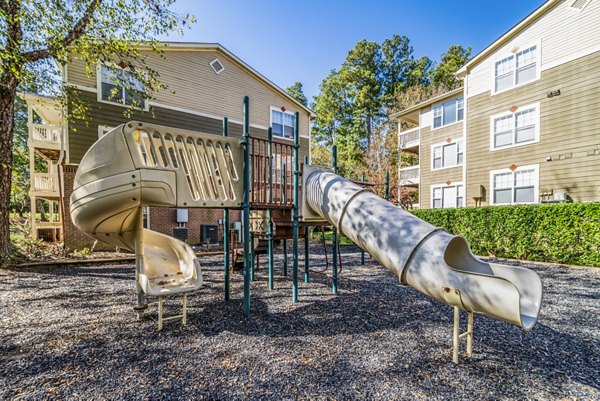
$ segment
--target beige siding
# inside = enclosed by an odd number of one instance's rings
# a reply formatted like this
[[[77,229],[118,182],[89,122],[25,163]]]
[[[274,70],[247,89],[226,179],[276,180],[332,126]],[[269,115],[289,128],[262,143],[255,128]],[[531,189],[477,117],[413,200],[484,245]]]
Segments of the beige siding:
[[[524,46],[536,41],[541,40],[542,71],[556,66],[572,58],[583,56],[592,52],[600,50],[600,1],[591,1],[585,9],[581,12],[570,9],[569,7],[573,0],[563,0],[540,17],[533,23],[473,68],[469,74],[467,90],[468,96],[473,96],[483,93],[492,89],[494,63],[497,59],[509,54],[512,48]]]
[[[151,52],[144,52],[148,59],[148,64],[160,73],[161,82],[168,85],[168,89],[154,94],[157,105],[164,105],[206,114],[220,118],[225,116],[238,122],[242,122],[242,100],[245,95],[250,96],[250,112],[251,124],[263,127],[270,126],[271,107],[284,108],[291,112],[300,112],[300,136],[308,137],[309,114],[242,67],[223,53],[216,50],[166,50],[166,61]],[[95,70],[92,78],[88,77],[81,62],[76,60],[68,65],[68,82],[95,89],[96,85]],[[208,64],[217,57],[225,68],[220,74],[216,74]]]
[[[136,113],[128,119],[122,113],[127,109],[120,106],[97,102],[94,93],[81,91],[80,96],[91,104],[90,119],[88,124],[81,122],[73,122],[69,124],[68,148],[69,152],[68,159],[69,163],[78,164],[85,153],[98,138],[98,125],[114,127],[131,120],[136,120],[184,129],[199,131],[218,135],[222,135],[222,120],[215,119],[153,106],[149,112]],[[242,128],[240,124],[229,123],[229,136],[242,138]],[[306,138],[300,138],[300,147],[299,151],[301,158],[308,154],[310,141]],[[251,128],[250,132],[251,136],[266,139],[266,130]],[[289,140],[278,140],[283,143],[290,144]]]
[[[540,191],[569,192],[574,201],[600,201],[600,97],[600,51],[593,54],[542,72],[541,80],[491,97],[489,92],[468,99],[467,185],[466,202],[471,206],[481,184],[488,189],[486,205],[490,199],[489,171],[506,168],[513,164],[519,166],[539,164]],[[540,102],[540,142],[502,150],[490,151],[490,116],[507,111],[513,106],[524,106]],[[548,98],[546,93],[560,89],[560,96]],[[554,160],[545,161],[549,156]]]

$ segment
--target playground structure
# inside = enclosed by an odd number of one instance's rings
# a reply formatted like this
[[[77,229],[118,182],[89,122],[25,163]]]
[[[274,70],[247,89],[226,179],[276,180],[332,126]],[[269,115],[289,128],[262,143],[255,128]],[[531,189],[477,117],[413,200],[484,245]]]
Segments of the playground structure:
[[[244,97],[243,139],[228,138],[228,120],[223,120],[223,137],[138,122],[130,122],[113,129],[92,146],[82,160],[77,173],[71,198],[71,216],[76,226],[94,238],[135,251],[137,303],[135,309],[141,319],[146,308],[145,296],[155,296],[159,298],[158,329],[162,329],[164,320],[179,319],[186,323],[186,294],[202,287],[202,274],[199,262],[190,246],[174,238],[142,228],[142,206],[224,209],[223,227],[229,227],[229,209],[241,209],[243,234],[243,313],[250,316],[250,292],[254,269],[254,243],[267,242],[269,290],[274,286],[273,248],[275,239],[292,239],[292,302],[298,301],[298,259],[301,228],[308,225],[331,224],[333,228],[332,292],[338,291],[338,232],[342,233],[398,277],[400,281],[437,300],[454,308],[453,362],[458,363],[459,338],[467,337],[467,356],[472,354],[473,314],[477,313],[513,324],[527,331],[535,325],[541,304],[542,286],[536,273],[524,268],[483,262],[472,254],[465,239],[448,234],[372,193],[366,186],[360,186],[336,174],[337,154],[333,147],[333,170],[311,166],[305,158],[302,168],[302,194],[300,194],[300,176],[298,116],[296,112],[293,146],[273,142],[271,128],[266,140],[249,137],[249,98]],[[229,231],[224,229],[224,300],[230,300],[231,253]],[[183,293],[183,310],[181,315],[164,318],[162,309],[164,296]],[[310,280],[308,229],[305,229],[304,283]],[[468,313],[467,332],[459,334],[460,309]],[[390,197],[388,176],[386,196]]]

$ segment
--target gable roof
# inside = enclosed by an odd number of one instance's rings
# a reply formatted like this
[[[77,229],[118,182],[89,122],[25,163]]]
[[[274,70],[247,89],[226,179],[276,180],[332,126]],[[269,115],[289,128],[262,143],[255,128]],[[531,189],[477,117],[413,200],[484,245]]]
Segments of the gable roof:
[[[543,15],[563,0],[548,0],[543,4],[532,12],[522,20],[511,28],[495,41],[479,53],[466,64],[457,71],[456,75],[463,78],[468,72],[471,69],[490,55],[496,50],[539,19]]]
[[[313,110],[296,100],[284,90],[268,79],[223,46],[218,43],[190,42],[159,42],[165,45],[161,50],[166,51],[202,51],[213,50],[221,53],[250,74],[290,101],[309,114],[311,118],[317,117]],[[142,48],[145,46],[139,46]]]

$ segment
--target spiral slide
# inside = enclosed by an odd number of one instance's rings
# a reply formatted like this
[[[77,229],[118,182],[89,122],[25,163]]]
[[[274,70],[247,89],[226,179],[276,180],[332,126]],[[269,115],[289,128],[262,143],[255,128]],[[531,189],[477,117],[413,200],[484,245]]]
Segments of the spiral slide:
[[[513,324],[525,330],[530,330],[536,323],[542,300],[542,285],[539,276],[534,272],[525,268],[484,262],[473,256],[465,238],[451,235],[425,222],[367,190],[327,170],[306,165],[303,174],[303,216],[305,221],[327,221],[398,277],[403,284],[409,285],[426,295],[440,302],[469,312],[483,315]]]
[[[185,321],[186,294],[202,287],[202,277],[200,265],[190,245],[169,236],[143,228],[142,211],[144,206],[173,207],[240,207],[242,184],[235,165],[241,165],[242,149],[237,139],[176,129],[138,122],[131,122],[115,128],[105,135],[91,147],[81,161],[74,182],[74,190],[71,197],[71,214],[74,225],[93,238],[136,252],[136,284],[138,292],[138,312],[145,308],[144,295],[159,296],[159,329],[162,328],[162,306],[163,296],[171,294],[184,294],[184,312],[182,316],[174,316]]]

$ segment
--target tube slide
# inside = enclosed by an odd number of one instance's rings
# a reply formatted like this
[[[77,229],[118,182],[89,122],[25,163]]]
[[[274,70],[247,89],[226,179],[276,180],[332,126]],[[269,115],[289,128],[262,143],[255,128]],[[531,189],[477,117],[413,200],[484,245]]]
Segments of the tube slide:
[[[451,306],[511,323],[525,330],[530,330],[536,323],[541,304],[542,294],[541,280],[536,273],[526,268],[483,262],[473,255],[466,240],[462,237],[451,235],[427,223],[367,190],[331,172],[311,166],[305,166],[303,174],[303,216],[305,221],[326,220],[398,277],[402,283],[410,286],[438,301]]]
[[[142,209],[146,206],[181,207],[237,207],[241,202],[241,181],[237,174],[234,161],[241,160],[241,152],[238,140],[136,122],[131,122],[115,128],[105,135],[91,147],[81,161],[75,179],[70,208],[73,222],[77,227],[90,236],[113,245],[135,251],[138,261],[136,275],[138,289],[147,295],[160,296],[172,293],[184,293],[199,289],[202,285],[202,276],[199,262],[189,245],[169,236],[143,228]]]

